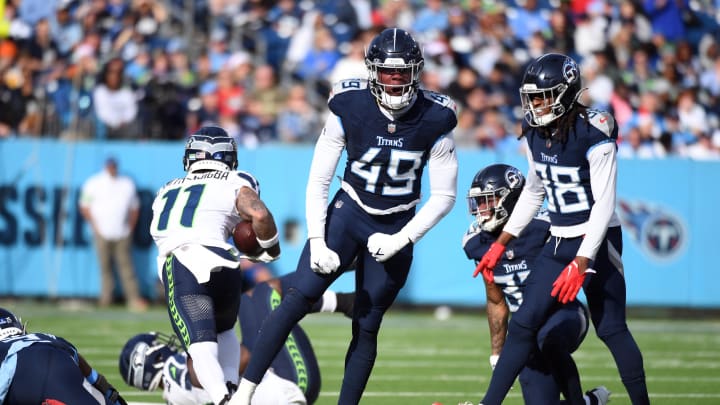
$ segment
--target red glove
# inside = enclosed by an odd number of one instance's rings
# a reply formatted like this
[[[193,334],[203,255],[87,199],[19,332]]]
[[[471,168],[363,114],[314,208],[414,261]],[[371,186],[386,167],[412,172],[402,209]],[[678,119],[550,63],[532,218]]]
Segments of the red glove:
[[[551,293],[551,297],[557,297],[558,301],[564,304],[574,300],[583,284],[587,273],[596,273],[596,271],[588,268],[582,273],[579,272],[577,260],[573,260],[562,272],[558,277],[553,284],[553,289]]]
[[[484,278],[488,283],[493,283],[494,281],[493,269],[495,268],[506,248],[506,246],[496,242],[493,242],[487,252],[483,256],[477,266],[473,275],[475,278],[481,271]]]

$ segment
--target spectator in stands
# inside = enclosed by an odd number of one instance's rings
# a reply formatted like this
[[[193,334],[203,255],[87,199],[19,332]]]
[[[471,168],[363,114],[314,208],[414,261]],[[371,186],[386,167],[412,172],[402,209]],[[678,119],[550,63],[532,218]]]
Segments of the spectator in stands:
[[[219,71],[217,75],[217,93],[219,114],[220,118],[235,120],[247,107],[247,101],[245,95],[246,89],[242,84],[235,81],[231,70],[226,66]]]
[[[416,15],[416,18],[411,28],[413,32],[417,33],[419,37],[428,39],[448,28],[449,22],[448,10],[441,0],[428,0],[423,7],[419,9]]]
[[[25,77],[19,67],[15,66],[0,71],[0,139],[18,134],[21,124],[26,116],[28,104],[32,98],[32,93],[27,93],[28,88],[25,82]]]
[[[124,62],[119,58],[112,58],[105,66],[100,75],[100,79],[92,94],[94,108],[99,121],[104,127],[99,136],[104,136],[109,139],[127,139],[136,138],[140,136],[136,120],[138,112],[138,102],[133,91],[128,86],[124,85]]]
[[[319,131],[320,121],[312,106],[308,103],[308,99],[306,87],[301,84],[296,84],[291,87],[288,94],[287,100],[281,108],[278,114],[276,130],[280,141],[287,143],[313,143]]]
[[[108,157],[103,170],[87,179],[83,184],[79,204],[80,213],[91,226],[95,248],[101,272],[101,288],[99,302],[100,307],[107,307],[113,303],[115,287],[113,265],[116,265],[121,280],[128,308],[132,311],[145,311],[148,303],[141,297],[135,272],[131,253],[132,237],[139,214],[139,201],[134,182],[131,178],[118,173],[118,162],[114,157]]]
[[[618,148],[618,157],[628,159],[634,158],[637,159],[650,159],[652,158],[661,157],[652,138],[648,139],[643,137],[638,127],[633,127],[628,130],[619,143]]]
[[[281,107],[287,100],[287,93],[279,86],[275,71],[272,66],[267,64],[257,66],[254,71],[252,87],[247,96],[252,115],[256,117],[260,126],[258,135],[262,143],[277,140],[276,127],[276,122],[279,111]]]
[[[547,40],[547,45],[555,52],[570,55],[575,55],[574,33],[575,27],[568,14],[563,8],[550,10],[549,25],[548,30],[542,33]]]
[[[23,44],[25,45],[21,48],[21,52],[26,57],[25,66],[31,70],[35,76],[39,76],[45,73],[56,64],[57,57],[59,50],[51,34],[50,25],[47,19],[41,19],[35,24],[33,36]]]
[[[522,7],[515,7],[510,9],[508,13],[508,23],[515,37],[526,43],[527,43],[532,35],[538,32],[542,33],[548,31],[550,27],[548,10],[540,8],[537,0],[526,0],[520,3]]]
[[[82,40],[83,34],[82,29],[73,15],[73,11],[72,6],[73,0],[58,0],[55,12],[55,18],[50,20],[50,26],[53,39],[57,47],[58,53],[58,57],[64,59],[70,56],[74,48]]]
[[[185,121],[187,98],[179,81],[180,77],[175,76],[171,68],[168,55],[158,51],[153,60],[152,77],[144,87],[144,97],[142,101],[143,128],[141,132],[143,136],[155,139],[168,139],[172,140],[183,139],[186,133]]]
[[[367,77],[367,70],[364,59],[364,46],[372,40],[373,33],[368,30],[350,43],[348,52],[338,60],[331,72],[329,78],[329,82],[333,84],[345,79],[359,78],[364,79]]]
[[[683,155],[694,160],[711,160],[716,161],[720,160],[720,152],[714,147],[712,134],[708,133],[702,133],[695,142],[686,147],[683,151]]]
[[[646,14],[650,17],[653,33],[656,35],[661,35],[666,39],[672,41],[686,37],[685,32],[685,25],[683,21],[683,14],[690,12],[688,0],[645,0],[642,2]]]
[[[330,30],[323,26],[315,31],[312,46],[300,63],[294,72],[299,80],[315,83],[316,91],[325,98],[329,95],[330,85],[328,78],[338,60],[340,59],[341,55],[337,49],[337,44]]]
[[[188,103],[188,107],[189,113],[186,120],[186,126],[191,133],[203,126],[220,121],[218,106],[217,84],[213,81],[209,81],[201,84],[199,91],[199,98],[191,99]]]

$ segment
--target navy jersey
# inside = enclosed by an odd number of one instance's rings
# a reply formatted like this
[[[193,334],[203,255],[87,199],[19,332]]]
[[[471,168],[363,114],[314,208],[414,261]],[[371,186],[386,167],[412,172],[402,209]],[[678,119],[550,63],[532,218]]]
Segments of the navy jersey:
[[[589,218],[591,208],[595,202],[590,183],[590,167],[587,154],[594,148],[603,144],[617,142],[618,130],[611,115],[604,111],[588,110],[588,123],[583,115],[578,115],[574,130],[569,131],[567,143],[560,143],[548,139],[539,128],[531,128],[524,122],[523,132],[527,139],[534,163],[536,173],[543,181],[548,202],[547,206],[553,226],[572,226],[586,222]]]
[[[519,237],[509,242],[501,259],[493,271],[495,284],[499,286],[503,292],[511,312],[515,312],[522,303],[527,276],[531,273],[533,260],[540,252],[549,236],[550,223],[546,214],[540,213],[528,224]],[[470,226],[463,238],[463,248],[468,258],[478,262],[488,250],[491,244],[496,240],[497,236],[489,232],[482,230],[477,222],[473,222]]]
[[[64,339],[50,334],[40,333],[34,333],[9,337],[0,341],[0,403],[2,403],[14,377],[17,365],[16,355],[23,350],[33,345],[48,345],[66,353],[78,365],[78,353],[74,346]]]
[[[394,121],[381,112],[365,80],[354,79],[340,82],[333,89],[334,93],[328,103],[330,110],[341,119],[346,141],[347,161],[343,178],[357,193],[363,204],[376,209],[383,210],[397,206],[416,202],[420,199],[421,179],[431,149],[438,139],[450,133],[457,123],[454,102],[446,96],[425,90],[418,90],[417,99],[410,109]]]

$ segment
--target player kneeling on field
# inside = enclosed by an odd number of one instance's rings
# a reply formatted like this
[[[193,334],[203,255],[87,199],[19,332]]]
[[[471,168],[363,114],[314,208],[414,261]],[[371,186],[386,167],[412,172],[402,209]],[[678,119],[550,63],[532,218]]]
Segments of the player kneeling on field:
[[[576,365],[571,355],[585,338],[588,328],[588,311],[580,301],[575,300],[566,304],[556,303],[539,331],[533,351],[519,375],[523,396],[526,403],[558,404],[561,392],[569,403],[601,405],[608,401],[609,391],[603,387],[599,387],[583,395]],[[537,268],[534,263],[550,235],[550,223],[546,212],[540,212],[529,223],[527,228],[515,239],[508,244],[498,263],[483,274],[487,299],[487,314],[490,331],[491,353],[489,360],[493,371],[503,348],[510,315],[519,309],[527,297],[537,291],[537,286],[528,281],[533,279],[534,272]],[[479,262],[485,253],[494,248],[493,243],[512,213],[525,183],[525,178],[517,168],[503,164],[495,164],[482,169],[474,176],[467,195],[469,211],[473,217],[473,221],[463,237],[463,247],[468,258]],[[479,265],[475,272],[475,277],[482,271]]]

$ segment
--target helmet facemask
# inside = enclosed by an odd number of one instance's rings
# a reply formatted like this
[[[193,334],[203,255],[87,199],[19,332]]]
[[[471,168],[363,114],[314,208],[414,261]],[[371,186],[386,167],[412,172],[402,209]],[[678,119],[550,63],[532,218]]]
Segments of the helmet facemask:
[[[483,231],[494,232],[505,224],[509,217],[509,213],[504,204],[506,197],[510,194],[510,190],[505,187],[488,191],[483,191],[478,186],[470,189],[467,196],[468,206],[470,214],[475,216],[478,223]]]
[[[538,89],[536,85],[531,83],[526,83],[521,87],[520,92],[521,102],[525,120],[531,126],[535,127],[546,126],[560,117],[566,112],[566,107],[562,104],[562,99],[569,87],[565,84],[561,83],[551,88],[545,89]]]
[[[399,110],[409,105],[417,92],[420,81],[420,75],[424,65],[423,59],[417,62],[411,61],[407,63],[401,58],[389,58],[384,61],[373,60],[373,61],[366,59],[366,65],[368,69],[371,92],[380,104],[392,110]],[[406,79],[404,82],[388,82],[399,75]]]

